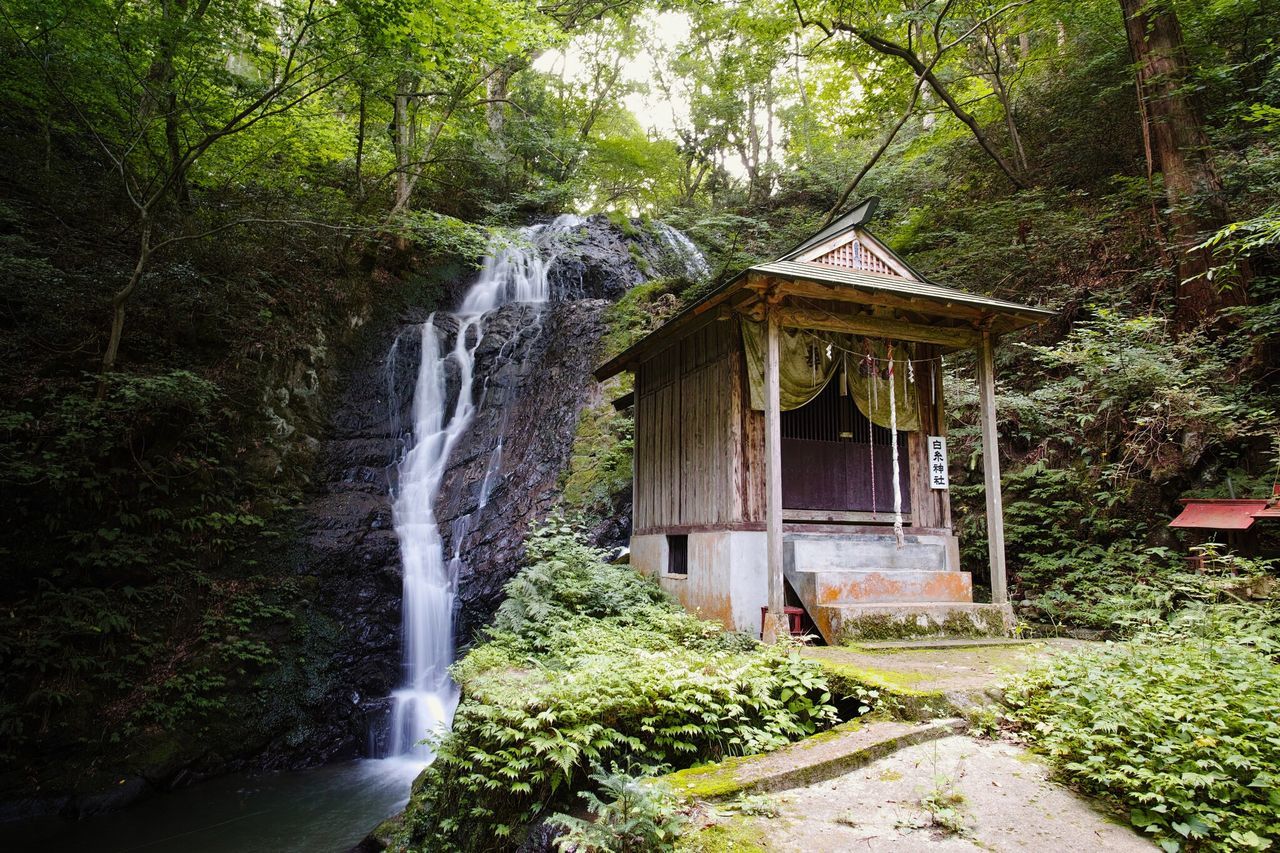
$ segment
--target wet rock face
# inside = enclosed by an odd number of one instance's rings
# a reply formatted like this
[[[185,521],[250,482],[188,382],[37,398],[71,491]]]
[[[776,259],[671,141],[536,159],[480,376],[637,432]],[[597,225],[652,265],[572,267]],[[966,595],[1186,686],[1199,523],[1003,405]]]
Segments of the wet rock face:
[[[392,403],[398,394],[412,394],[412,380],[407,389],[392,388],[388,373],[403,377],[406,365],[416,369],[421,344],[414,335],[403,335],[388,357],[402,363],[399,371],[388,371],[385,358],[367,357],[349,376],[343,396],[332,415],[327,437],[320,444],[317,476],[322,488],[303,511],[296,571],[313,581],[316,608],[332,625],[334,637],[327,653],[327,671],[334,676],[310,713],[313,719],[306,741],[275,744],[260,762],[267,767],[297,766],[376,753],[377,720],[388,712],[386,697],[399,680],[401,617],[401,576],[399,547],[392,521],[389,468],[402,432],[397,406]]]
[[[567,301],[596,298],[616,300],[632,287],[649,279],[686,274],[685,262],[673,248],[650,230],[630,228],[628,234],[600,214],[587,218],[560,253],[548,277],[554,301]]]
[[[607,306],[634,285],[654,276],[680,272],[668,246],[646,232],[629,237],[603,217],[591,217],[577,230],[551,269],[552,301],[544,305],[510,304],[485,317],[474,370],[476,410],[469,429],[454,447],[435,507],[446,556],[459,555],[456,637],[465,646],[490,619],[501,599],[502,586],[521,568],[527,527],[545,518],[558,498],[560,478],[568,465],[579,413],[590,395]],[[378,355],[367,357],[350,373],[345,392],[318,451],[320,492],[304,510],[298,573],[314,578],[317,608],[334,624],[336,635],[329,672],[334,676],[316,707],[310,733],[301,744],[279,745],[263,762],[269,766],[298,765],[380,752],[378,738],[389,707],[386,697],[401,679],[401,563],[391,510],[396,467],[410,422],[426,309],[412,312]],[[609,521],[600,538],[625,542],[630,519]],[[458,323],[443,312],[434,321],[451,348]],[[449,407],[458,392],[459,376],[448,376]],[[455,305],[471,281],[460,281],[451,297]]]
[[[453,451],[435,508],[447,555],[459,554],[457,634],[460,643],[468,642],[477,628],[488,622],[501,598],[501,587],[519,568],[523,558],[522,544],[529,525],[545,519],[557,498],[560,477],[568,464],[579,412],[589,393],[589,378],[605,328],[603,314],[609,303],[601,299],[585,299],[542,306],[508,305],[490,315],[476,356],[477,410],[470,427]]]

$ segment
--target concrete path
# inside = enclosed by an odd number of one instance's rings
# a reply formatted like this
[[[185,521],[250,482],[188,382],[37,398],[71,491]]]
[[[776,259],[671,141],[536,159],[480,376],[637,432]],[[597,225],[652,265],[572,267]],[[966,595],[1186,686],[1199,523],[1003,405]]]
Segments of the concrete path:
[[[754,796],[721,805],[703,805],[694,814],[696,829],[682,839],[683,851],[723,850],[810,853],[950,851],[1152,851],[1154,845],[1127,827],[1100,813],[1091,803],[1051,780],[1047,769],[1039,760],[1012,744],[952,736],[902,748],[863,767],[830,780],[778,793]]]
[[[918,691],[951,695],[982,692],[993,688],[1005,677],[1023,671],[1036,661],[1053,654],[1090,645],[1087,641],[1056,639],[1030,641],[984,640],[937,640],[931,641],[870,643],[853,646],[807,647],[801,653],[806,657],[838,667],[844,666],[864,671],[881,680],[888,686],[898,686]]]

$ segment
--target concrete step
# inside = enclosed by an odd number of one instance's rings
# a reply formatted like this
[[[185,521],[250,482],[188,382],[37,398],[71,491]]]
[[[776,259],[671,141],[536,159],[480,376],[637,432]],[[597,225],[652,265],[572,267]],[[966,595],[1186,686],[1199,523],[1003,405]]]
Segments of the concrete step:
[[[768,753],[728,759],[721,763],[692,768],[658,778],[656,782],[681,799],[709,801],[725,800],[745,793],[779,791],[810,785],[840,776],[904,747],[930,741],[962,732],[967,726],[962,718],[946,718],[923,723],[891,721],[855,721],[837,726],[832,730],[791,744]]]
[[[802,601],[815,607],[837,602],[866,603],[972,602],[972,580],[969,572],[927,571],[896,568],[890,569],[871,568],[867,569],[847,569],[797,570],[786,575]]]
[[[925,601],[914,603],[870,603],[853,600],[833,600],[810,609],[811,616],[826,640],[832,644],[851,642],[929,637],[997,637],[1007,635],[1013,624],[1012,609],[1006,605],[982,604],[947,601]]]
[[[947,571],[947,550],[943,544],[920,540],[916,537],[909,537],[900,549],[893,536],[865,535],[853,535],[838,537],[821,537],[791,536],[784,543],[784,561],[795,569],[813,571],[854,569]]]

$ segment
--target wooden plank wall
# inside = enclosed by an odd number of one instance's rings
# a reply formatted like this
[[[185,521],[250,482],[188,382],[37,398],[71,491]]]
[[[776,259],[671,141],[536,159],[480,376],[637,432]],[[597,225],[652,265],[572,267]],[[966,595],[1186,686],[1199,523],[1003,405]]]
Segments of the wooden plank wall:
[[[642,364],[637,371],[635,413],[636,425],[634,529],[638,531],[761,522],[765,521],[764,414],[749,408],[745,358],[736,321],[722,321],[709,326]],[[917,373],[922,431],[909,434],[909,486],[914,527],[950,528],[948,493],[928,488],[926,435],[946,433],[940,367],[933,372],[937,392],[931,398],[923,369]],[[936,358],[938,347],[919,345],[916,358]]]
[[[749,389],[746,373],[746,359],[744,351],[738,359],[739,375],[738,384],[743,401],[741,408],[741,421],[742,441],[741,446],[742,474],[739,484],[744,521],[763,523],[767,515],[765,438],[764,440],[765,425],[764,412],[752,409],[749,400]]]
[[[741,472],[739,411],[741,407],[740,373],[741,345],[736,322],[715,322],[641,365],[636,376],[636,451],[634,529],[639,530],[725,524],[742,520],[739,487]]]

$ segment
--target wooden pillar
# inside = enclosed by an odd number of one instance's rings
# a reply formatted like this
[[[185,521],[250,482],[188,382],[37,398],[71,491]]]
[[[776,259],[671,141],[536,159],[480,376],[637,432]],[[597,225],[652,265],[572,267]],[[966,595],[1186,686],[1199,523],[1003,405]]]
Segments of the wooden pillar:
[[[989,330],[983,330],[978,352],[978,387],[979,393],[984,476],[986,497],[986,512],[992,603],[1000,605],[1007,604],[1008,598],[1005,560],[1001,482],[998,454],[998,437],[996,417],[993,344]]]
[[[764,370],[765,412],[765,451],[768,611],[762,638],[766,643],[774,643],[781,636],[786,636],[785,606],[783,566],[782,497],[782,481],[779,360],[780,356],[780,332],[776,309],[771,307],[766,314],[766,346]]]

